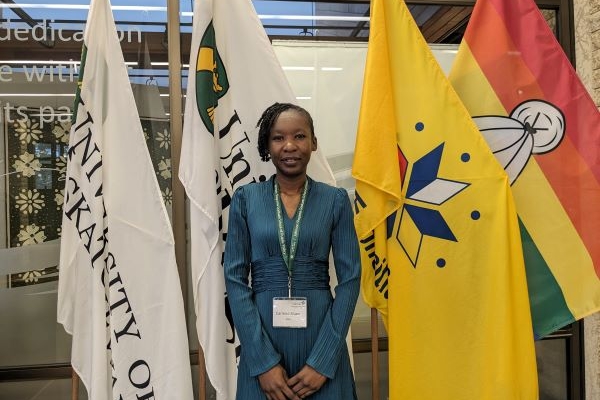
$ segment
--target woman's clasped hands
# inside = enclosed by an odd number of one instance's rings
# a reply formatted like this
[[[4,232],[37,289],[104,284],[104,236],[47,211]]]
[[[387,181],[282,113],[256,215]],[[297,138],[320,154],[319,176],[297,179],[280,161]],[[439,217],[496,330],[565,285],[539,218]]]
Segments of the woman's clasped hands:
[[[258,377],[260,385],[268,400],[296,400],[303,399],[318,391],[323,385],[326,382],[327,378],[306,364],[297,374],[288,379],[286,372],[281,365],[277,365]]]

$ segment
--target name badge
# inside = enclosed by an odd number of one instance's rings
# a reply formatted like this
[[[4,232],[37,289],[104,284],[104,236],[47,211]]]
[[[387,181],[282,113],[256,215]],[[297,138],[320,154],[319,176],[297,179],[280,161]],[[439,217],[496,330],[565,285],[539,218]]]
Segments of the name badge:
[[[307,328],[307,299],[304,297],[277,297],[273,299],[273,327],[296,328]]]

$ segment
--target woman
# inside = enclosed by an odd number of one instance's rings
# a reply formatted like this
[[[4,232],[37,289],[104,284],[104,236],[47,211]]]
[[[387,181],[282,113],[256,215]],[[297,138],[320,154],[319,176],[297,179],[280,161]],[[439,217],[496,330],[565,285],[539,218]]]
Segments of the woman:
[[[273,162],[277,173],[265,182],[248,184],[235,191],[231,204],[224,262],[225,280],[234,321],[241,345],[238,373],[237,400],[266,399],[273,400],[302,399],[351,400],[357,398],[345,340],[358,296],[360,281],[360,258],[350,202],[345,191],[313,180],[307,176],[306,169],[312,153],[317,147],[312,118],[306,110],[293,104],[276,103],[264,111],[258,123],[259,131],[258,146],[261,160]],[[330,292],[328,262],[330,249],[333,253],[338,283],[334,300]]]

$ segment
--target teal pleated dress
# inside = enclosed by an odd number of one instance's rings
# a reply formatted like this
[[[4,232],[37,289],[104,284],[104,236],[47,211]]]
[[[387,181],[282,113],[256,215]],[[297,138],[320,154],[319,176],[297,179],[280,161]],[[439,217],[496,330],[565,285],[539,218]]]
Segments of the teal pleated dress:
[[[304,214],[301,221],[298,245],[292,275],[292,296],[306,297],[308,301],[307,328],[274,328],[272,322],[272,298],[288,296],[288,271],[282,257],[278,236],[276,210],[273,196],[274,176],[269,181],[248,184],[235,191],[230,205],[228,231],[224,259],[224,271],[227,291],[235,325],[241,345],[241,351],[238,369],[237,400],[262,400],[266,398],[256,377],[278,364],[282,365],[290,378],[307,364],[328,378],[320,390],[307,398],[315,400],[356,400],[355,386],[345,339],[351,322],[360,286],[360,257],[350,201],[344,189],[337,188],[309,179]],[[332,249],[338,283],[333,299],[329,283],[329,257]],[[285,231],[288,250],[295,218],[289,218],[282,204]]]

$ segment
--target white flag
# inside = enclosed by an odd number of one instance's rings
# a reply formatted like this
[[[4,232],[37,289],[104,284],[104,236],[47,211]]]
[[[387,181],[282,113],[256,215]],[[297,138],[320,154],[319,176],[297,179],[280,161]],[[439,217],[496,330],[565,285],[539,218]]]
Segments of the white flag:
[[[194,298],[197,316],[196,325],[200,343],[204,351],[208,376],[220,399],[235,399],[239,346],[226,299],[222,260],[231,196],[236,188],[246,183],[267,179],[275,172],[272,163],[260,161],[257,148],[257,123],[263,111],[275,102],[296,103],[295,98],[259,19],[250,0],[200,0],[195,3],[180,171],[179,175],[190,201],[191,261]],[[334,185],[333,175],[322,153],[318,150],[311,159],[307,173],[314,179]]]
[[[183,301],[175,259],[173,236],[144,137],[108,0],[92,0],[86,28],[74,122],[70,133],[61,244],[57,319],[72,336],[72,364],[86,387],[90,400],[153,399],[191,400],[193,396]]]

